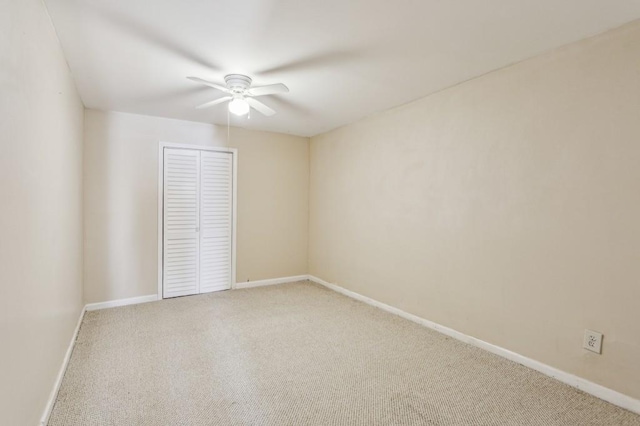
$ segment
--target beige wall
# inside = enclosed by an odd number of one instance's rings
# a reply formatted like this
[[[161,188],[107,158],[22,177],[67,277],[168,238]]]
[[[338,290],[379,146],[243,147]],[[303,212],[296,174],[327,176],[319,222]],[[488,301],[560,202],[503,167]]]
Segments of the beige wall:
[[[85,114],[85,162],[84,166],[85,198],[85,263],[84,268],[85,302],[89,303],[156,294],[158,273],[157,240],[158,141],[209,146],[227,146],[227,128],[206,124],[120,113],[87,110]],[[308,165],[309,143],[307,138],[231,128],[231,147],[238,148],[237,281],[259,280],[307,273],[308,187]]]
[[[40,420],[77,322],[82,306],[82,149],[83,108],[51,23],[41,0],[1,1],[0,5],[0,206],[0,425],[35,425]]]
[[[640,399],[640,60],[640,24],[635,24],[478,78],[407,105],[311,139],[310,273],[333,283]],[[584,328],[592,328],[606,334],[602,356],[581,349]]]

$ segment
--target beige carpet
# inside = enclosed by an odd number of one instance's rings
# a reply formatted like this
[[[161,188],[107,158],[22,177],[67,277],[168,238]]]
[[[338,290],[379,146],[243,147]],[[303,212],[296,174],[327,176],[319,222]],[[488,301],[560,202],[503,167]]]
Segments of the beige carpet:
[[[640,417],[517,364],[446,337],[418,325],[307,282],[222,292],[86,313],[49,425],[504,425],[640,425]]]

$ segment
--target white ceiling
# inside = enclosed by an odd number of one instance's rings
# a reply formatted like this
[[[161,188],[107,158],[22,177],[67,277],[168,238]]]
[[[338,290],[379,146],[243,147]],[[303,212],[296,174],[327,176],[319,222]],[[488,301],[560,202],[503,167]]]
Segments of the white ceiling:
[[[185,76],[196,76],[221,83],[225,74],[243,73],[253,77],[255,86],[283,82],[291,89],[289,94],[260,98],[279,113],[268,118],[252,112],[251,119],[233,117],[231,125],[308,136],[315,135],[357,120],[363,117],[410,101],[487,72],[640,18],[640,0],[635,0],[314,0],[45,0],[54,23],[85,107],[220,124],[226,124],[227,117],[225,105],[195,111],[194,106],[221,96],[220,92],[187,80]]]

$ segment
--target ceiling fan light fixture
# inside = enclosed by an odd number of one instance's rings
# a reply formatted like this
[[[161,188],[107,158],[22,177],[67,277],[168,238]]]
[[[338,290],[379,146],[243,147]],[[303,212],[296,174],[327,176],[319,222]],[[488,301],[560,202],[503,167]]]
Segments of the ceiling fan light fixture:
[[[228,107],[229,111],[233,114],[239,116],[245,115],[250,111],[250,107],[246,100],[242,98],[235,98],[229,102]]]
[[[252,87],[252,79],[248,76],[237,74],[228,74],[225,78],[226,87],[197,77],[188,76],[188,79],[193,81],[219,90],[228,95],[213,100],[197,106],[196,109],[202,109],[229,102],[228,105],[228,111],[238,116],[249,114],[251,109],[255,110],[268,118],[277,112],[255,98],[258,97],[290,92],[287,86],[281,83]]]

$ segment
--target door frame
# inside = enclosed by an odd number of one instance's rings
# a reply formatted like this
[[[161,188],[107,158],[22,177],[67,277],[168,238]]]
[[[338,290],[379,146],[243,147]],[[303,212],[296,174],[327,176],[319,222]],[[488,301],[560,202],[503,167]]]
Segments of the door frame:
[[[238,152],[237,148],[217,147],[165,142],[160,141],[158,147],[158,243],[158,283],[157,294],[158,300],[163,300],[163,253],[164,229],[163,225],[164,215],[164,149],[169,148],[190,149],[204,151],[229,152],[232,156],[232,213],[231,270],[231,289],[235,288],[236,284],[236,246],[237,224],[237,176]]]

